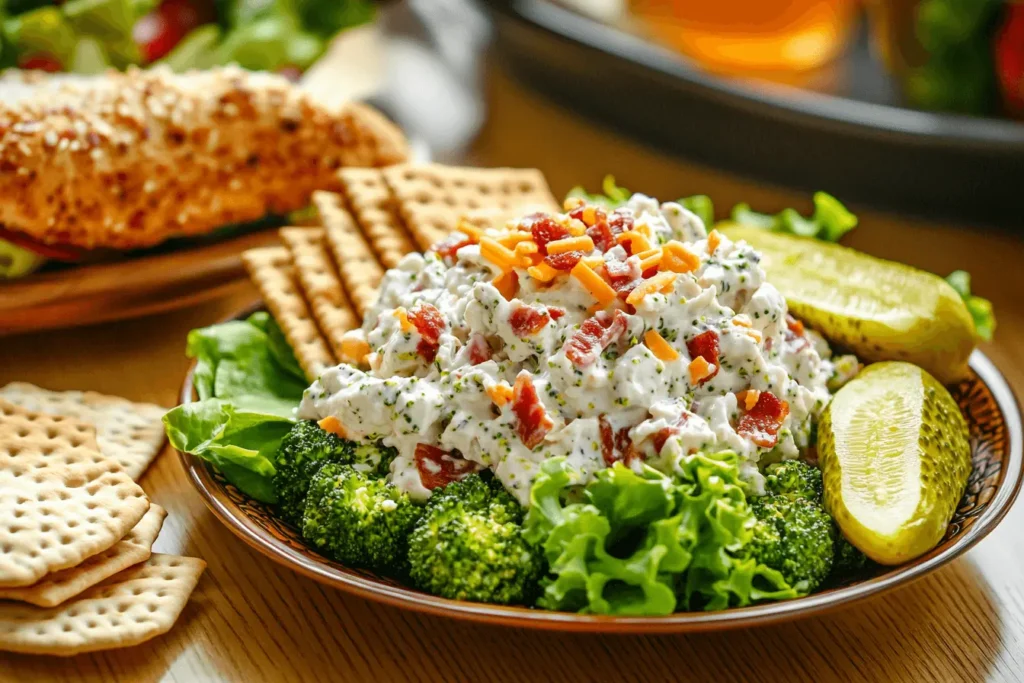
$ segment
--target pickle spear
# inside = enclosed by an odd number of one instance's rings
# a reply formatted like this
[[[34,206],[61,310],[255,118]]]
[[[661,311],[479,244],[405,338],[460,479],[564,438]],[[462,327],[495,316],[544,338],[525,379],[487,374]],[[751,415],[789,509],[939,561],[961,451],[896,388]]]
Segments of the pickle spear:
[[[768,279],[785,297],[791,312],[831,340],[845,347],[864,361],[903,360],[916,364],[946,384],[963,379],[967,372],[967,362],[976,342],[973,319],[959,294],[942,278],[906,265],[876,258],[842,246],[723,222],[718,227],[733,240],[745,240],[761,252]]]
[[[817,445],[824,482],[824,504],[846,538],[870,558],[884,565],[904,563],[931,550],[942,538],[966,486],[971,467],[967,425],[951,395],[938,381],[916,366],[899,361],[872,364],[837,392],[819,424]]]

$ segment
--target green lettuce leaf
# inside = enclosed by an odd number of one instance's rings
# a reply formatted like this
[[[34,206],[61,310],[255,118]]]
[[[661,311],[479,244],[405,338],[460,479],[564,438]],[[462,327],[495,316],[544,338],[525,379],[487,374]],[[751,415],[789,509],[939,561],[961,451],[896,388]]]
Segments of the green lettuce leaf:
[[[602,194],[589,194],[583,186],[572,187],[566,198],[577,198],[612,209],[623,206],[630,198],[633,193],[627,189],[616,184],[614,176],[606,175],[602,184]],[[712,200],[706,195],[694,195],[676,200],[681,205],[701,218],[706,226],[712,225],[714,221],[714,208]]]
[[[545,461],[531,491],[531,506],[524,523],[526,540],[542,548],[551,569],[537,606],[549,609],[615,615],[665,615],[681,609],[716,609],[799,596],[778,573],[745,556],[744,547],[751,537],[754,521],[738,477],[739,457],[729,452],[710,455],[698,454],[681,458],[672,477],[645,467],[640,474],[619,464],[602,471],[583,490],[581,502],[569,502],[577,476],[561,457]]]
[[[268,314],[260,312],[243,321],[235,321],[194,330],[188,335],[187,356],[197,359],[192,381],[200,400],[174,408],[164,416],[165,429],[173,447],[196,456],[216,466],[232,484],[253,498],[268,503],[277,502],[271,475],[275,473],[273,460],[281,441],[294,424],[293,414],[307,385],[304,375],[278,326]]]
[[[712,200],[706,195],[694,195],[679,199],[678,203],[699,217],[707,228],[714,224],[714,206]]]
[[[991,341],[996,327],[996,322],[991,301],[971,294],[971,275],[964,270],[958,270],[949,274],[946,278],[947,282],[956,290],[963,300],[974,321],[976,331],[978,336],[985,341]]]
[[[732,221],[745,226],[753,227],[831,242],[836,242],[857,226],[858,218],[848,211],[840,201],[825,192],[816,192],[813,196],[814,212],[809,219],[802,216],[794,209],[788,208],[775,215],[764,214],[751,210],[748,204],[742,203],[735,206],[731,214]]]

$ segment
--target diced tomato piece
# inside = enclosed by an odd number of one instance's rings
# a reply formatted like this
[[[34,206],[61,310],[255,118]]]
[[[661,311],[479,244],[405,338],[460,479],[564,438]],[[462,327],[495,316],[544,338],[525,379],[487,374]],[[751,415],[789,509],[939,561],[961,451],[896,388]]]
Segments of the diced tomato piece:
[[[509,318],[509,323],[515,335],[520,338],[526,338],[537,333],[545,327],[550,321],[550,317],[548,313],[525,304],[519,306],[512,311]]]
[[[452,237],[433,246],[433,250],[444,259],[450,263],[455,261],[458,250],[473,243],[469,238]]]
[[[593,363],[604,350],[624,333],[627,327],[626,315],[620,310],[616,310],[612,316],[602,312],[597,315],[586,320],[581,327],[566,343],[565,349],[567,358],[579,368],[585,367]]]
[[[789,406],[787,402],[780,399],[770,392],[762,391],[754,407],[750,410],[740,419],[737,432],[746,437],[762,448],[771,448],[775,446],[778,440],[777,433],[789,412]]]
[[[132,34],[146,62],[153,62],[165,56],[192,30],[200,25],[214,20],[213,3],[195,3],[191,0],[164,0],[156,9],[138,20],[133,28]]]
[[[608,222],[602,218],[596,222],[586,230],[586,234],[592,238],[596,248],[602,252],[606,252],[616,246],[617,242],[613,233],[609,226]]]
[[[530,231],[541,254],[547,255],[546,245],[550,242],[565,238],[570,236],[568,229],[546,214],[533,214],[522,221],[521,227]]]
[[[59,59],[53,55],[46,53],[36,53],[24,57],[18,60],[18,67],[25,70],[37,70],[54,73],[62,71],[63,67]]]
[[[539,398],[529,372],[523,371],[518,375],[513,388],[512,410],[518,420],[517,429],[518,435],[525,446],[532,450],[543,441],[548,432],[553,428],[554,424],[546,412]]]
[[[416,328],[421,338],[417,345],[417,353],[428,363],[432,363],[439,348],[439,337],[446,327],[445,320],[437,308],[430,304],[424,303],[408,312],[408,319]]]
[[[1005,105],[1011,114],[1018,116],[1024,115],[1024,7],[1019,3],[1008,3],[1005,8],[1002,24],[995,33],[993,54],[996,74]]]
[[[608,219],[608,224],[612,234],[617,235],[632,230],[634,223],[634,218],[631,210],[623,208],[617,208]]]
[[[576,265],[585,255],[583,251],[570,251],[552,255],[545,256],[544,262],[556,270],[563,271],[571,271]]]
[[[552,320],[557,320],[563,317],[566,312],[564,308],[548,306],[548,313]]]
[[[492,356],[492,350],[483,335],[477,333],[472,335],[468,343],[470,364],[475,365],[488,361]]]
[[[462,479],[469,474],[478,470],[479,465],[432,445],[421,443],[415,447],[414,456],[422,485],[426,488],[432,490]]]
[[[710,375],[700,380],[699,385],[707,382],[717,374],[720,367],[719,360],[719,335],[713,330],[707,330],[687,342],[687,349],[691,359],[701,357],[710,364],[714,366],[714,370]]]

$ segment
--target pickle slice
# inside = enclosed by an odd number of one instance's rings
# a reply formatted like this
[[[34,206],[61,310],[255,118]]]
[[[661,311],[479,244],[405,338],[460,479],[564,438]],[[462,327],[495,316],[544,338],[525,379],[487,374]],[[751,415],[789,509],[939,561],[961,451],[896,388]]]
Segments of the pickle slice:
[[[967,372],[967,361],[976,341],[972,317],[957,292],[942,278],[909,266],[876,258],[839,245],[730,224],[723,224],[719,228],[733,240],[745,240],[761,252],[768,279],[784,296],[792,313],[833,341],[845,347],[865,361],[904,360],[920,366],[945,384],[961,380]]]
[[[823,476],[825,506],[849,541],[876,562],[888,565],[900,564],[930,551],[942,538],[965,488],[971,467],[967,425],[951,395],[938,381],[920,368],[905,362],[885,362],[871,365],[837,392],[819,424],[817,445]]]

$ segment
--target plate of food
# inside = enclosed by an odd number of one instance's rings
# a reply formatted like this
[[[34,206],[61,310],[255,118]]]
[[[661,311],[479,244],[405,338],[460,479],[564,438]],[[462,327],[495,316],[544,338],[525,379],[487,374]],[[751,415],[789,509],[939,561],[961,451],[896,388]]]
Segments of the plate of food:
[[[253,250],[244,259],[264,301],[235,319],[190,332],[186,351],[194,360],[178,406],[164,417],[166,431],[198,493],[231,531],[271,559],[321,582],[386,603],[447,616],[530,628],[631,632],[694,631],[764,624],[830,610],[916,579],[965,552],[998,524],[1018,494],[1022,465],[1020,412],[1006,381],[974,345],[995,329],[990,304],[971,293],[965,272],[946,279],[836,245],[857,220],[835,199],[819,192],[810,218],[788,210],[772,217],[738,206],[732,222],[713,224],[710,199],[701,196],[663,202],[606,183],[603,196],[576,190],[558,203],[536,170],[403,165],[341,172],[342,192],[317,194],[319,226],[282,229],[282,246]]]
[[[407,145],[401,132],[373,108],[358,103],[329,107],[281,76],[226,67],[175,74],[167,66],[88,76],[11,70],[0,75],[0,192],[6,199],[0,207],[0,333],[88,323],[154,312],[218,294],[245,274],[238,254],[269,239],[265,228],[285,224],[288,215],[308,207],[313,190],[336,188],[336,170],[343,167],[378,167],[407,160]]]

